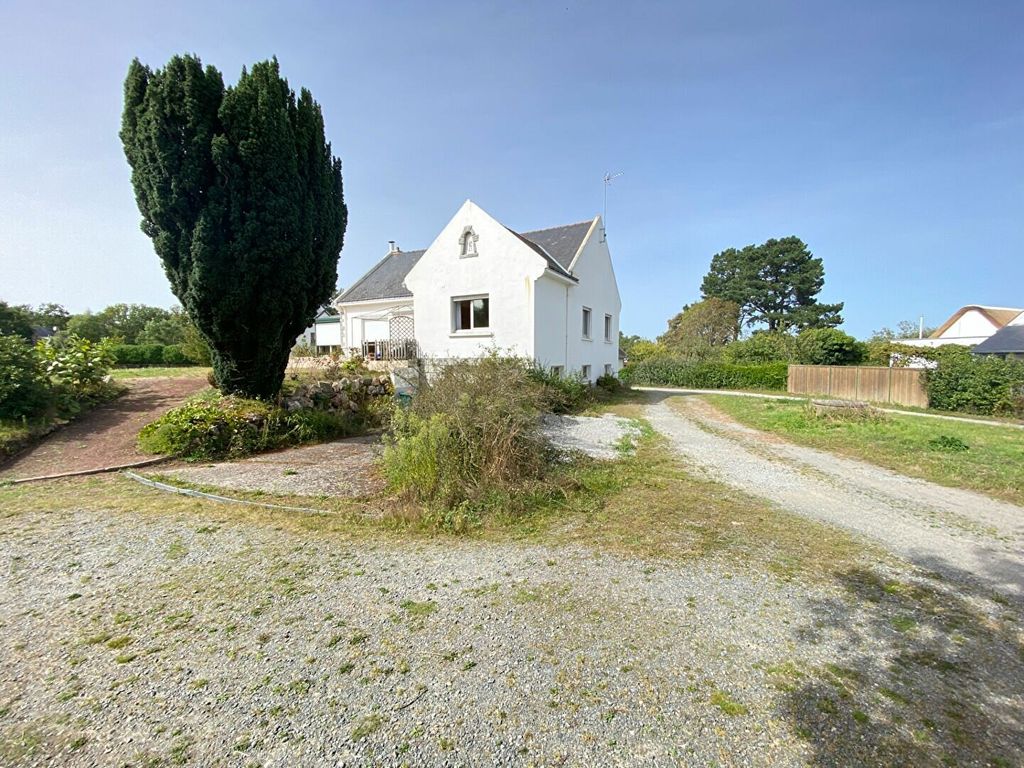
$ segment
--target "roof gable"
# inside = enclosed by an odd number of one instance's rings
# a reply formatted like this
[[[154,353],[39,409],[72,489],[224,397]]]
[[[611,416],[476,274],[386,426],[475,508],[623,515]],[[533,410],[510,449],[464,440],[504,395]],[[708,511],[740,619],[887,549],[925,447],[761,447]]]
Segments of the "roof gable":
[[[999,329],[1008,324],[1022,314],[1024,310],[1015,308],[993,307],[978,305],[968,305],[961,308],[937,329],[933,332],[929,338],[938,339],[967,313],[973,310],[977,312]]]
[[[405,279],[424,253],[426,249],[413,251],[389,253],[336,299],[337,304],[397,298],[408,298],[413,295],[405,285]],[[545,260],[552,271],[564,277],[574,280],[570,266],[586,239],[594,220],[521,233],[505,228]]]

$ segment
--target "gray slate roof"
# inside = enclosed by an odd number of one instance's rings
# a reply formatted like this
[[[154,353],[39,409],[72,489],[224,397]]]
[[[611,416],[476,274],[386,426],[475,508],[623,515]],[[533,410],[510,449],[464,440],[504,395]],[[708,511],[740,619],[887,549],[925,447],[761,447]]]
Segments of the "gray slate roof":
[[[387,255],[336,299],[339,303],[411,297],[412,293],[404,286],[404,279],[426,250],[402,251]],[[511,231],[544,258],[552,270],[560,274],[574,279],[568,268],[593,222],[591,220],[562,226],[522,233]]]
[[[425,251],[416,251],[390,253],[386,256],[338,298],[337,302],[351,302],[390,298],[410,298],[412,294],[404,285],[405,278]]]
[[[1024,354],[1024,325],[1006,325],[983,342],[973,348],[973,352],[977,354],[998,354],[1017,353]]]

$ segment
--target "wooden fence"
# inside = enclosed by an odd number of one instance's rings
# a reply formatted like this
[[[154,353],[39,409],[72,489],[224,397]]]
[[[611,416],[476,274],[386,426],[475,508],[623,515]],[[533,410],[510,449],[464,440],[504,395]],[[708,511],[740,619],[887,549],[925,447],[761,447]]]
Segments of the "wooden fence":
[[[920,407],[928,407],[928,400],[923,381],[923,371],[919,369],[858,366],[789,365],[787,388],[789,393],[821,395],[839,399],[846,399]]]

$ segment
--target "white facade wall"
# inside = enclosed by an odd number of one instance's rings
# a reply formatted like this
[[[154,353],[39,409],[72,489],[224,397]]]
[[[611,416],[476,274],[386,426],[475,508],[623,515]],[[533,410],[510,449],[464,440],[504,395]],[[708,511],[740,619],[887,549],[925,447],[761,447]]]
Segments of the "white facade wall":
[[[535,285],[534,358],[541,365],[547,368],[562,366],[564,370],[568,370],[567,363],[568,350],[566,328],[568,317],[569,295],[575,287],[569,281],[557,278],[550,274],[544,274]]]
[[[621,303],[607,242],[602,242],[601,221],[598,217],[571,270],[580,282],[570,290],[569,299],[567,343],[568,347],[568,371],[580,371],[584,365],[591,365],[591,380],[595,380],[604,373],[605,365],[610,365],[613,373],[618,373],[620,366],[618,356],[618,338]],[[592,324],[590,339],[583,338],[583,307],[590,307]],[[610,341],[604,338],[604,315],[611,315]]]
[[[544,272],[547,263],[515,235],[472,202],[467,200],[408,274],[405,283],[414,296],[414,312],[417,340],[422,356],[433,358],[465,358],[481,356],[496,347],[502,353],[534,357],[534,284]],[[457,331],[453,329],[453,299],[487,296],[489,300],[489,327],[485,330]],[[476,234],[476,256],[464,257],[460,256],[460,239],[468,226]]]

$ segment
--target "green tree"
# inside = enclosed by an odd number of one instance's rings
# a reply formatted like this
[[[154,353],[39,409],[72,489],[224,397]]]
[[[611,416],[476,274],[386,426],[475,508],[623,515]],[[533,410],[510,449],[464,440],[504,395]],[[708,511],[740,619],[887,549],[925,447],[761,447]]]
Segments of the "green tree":
[[[869,340],[872,341],[891,341],[905,339],[917,339],[920,333],[922,338],[928,338],[938,327],[925,325],[922,330],[918,323],[907,320],[902,320],[897,324],[896,331],[886,326],[873,332]]]
[[[110,326],[108,318],[100,313],[95,313],[88,311],[70,316],[65,326],[65,332],[93,342],[97,342],[104,338],[114,335]]]
[[[153,318],[147,322],[137,337],[136,344],[149,344],[172,345],[184,343],[188,321],[187,317],[180,309],[176,308],[163,317]]]
[[[865,347],[852,336],[835,328],[811,328],[803,331],[797,336],[796,343],[797,358],[800,363],[812,365],[854,365],[862,361],[865,354]]]
[[[325,139],[321,109],[305,88],[297,97],[280,74],[276,59],[243,70],[237,86],[225,88],[221,73],[192,56],[176,56],[161,70],[154,71],[133,60],[125,84],[125,104],[121,135],[142,220],[142,230],[151,238],[175,294],[211,348],[215,375],[221,391],[266,398],[278,393],[293,341],[313,320],[320,307],[332,297],[337,278],[337,263],[347,223],[340,164]]]
[[[64,330],[71,315],[64,306],[56,303],[45,303],[37,306],[34,310],[30,310],[33,324],[51,329]]]
[[[824,271],[822,259],[813,256],[801,239],[792,236],[779,239],[771,239],[760,245],[750,245],[740,249],[730,248],[715,255],[701,286],[704,298],[714,297],[731,301],[740,306],[741,322],[747,325],[764,324],[769,332],[820,327],[833,327],[842,323],[841,312],[844,303],[819,304],[816,297],[824,285]]]
[[[658,340],[668,351],[686,358],[703,359],[714,356],[724,345],[736,340],[739,332],[740,306],[732,301],[711,297],[691,305],[684,306],[681,312],[668,321],[668,330]]]
[[[0,301],[0,335],[16,335],[30,341],[33,337],[31,317],[26,311],[24,307],[8,305],[5,301]]]
[[[619,349],[628,357],[634,345],[639,342],[647,340],[638,335],[625,335],[620,329],[619,334]]]

